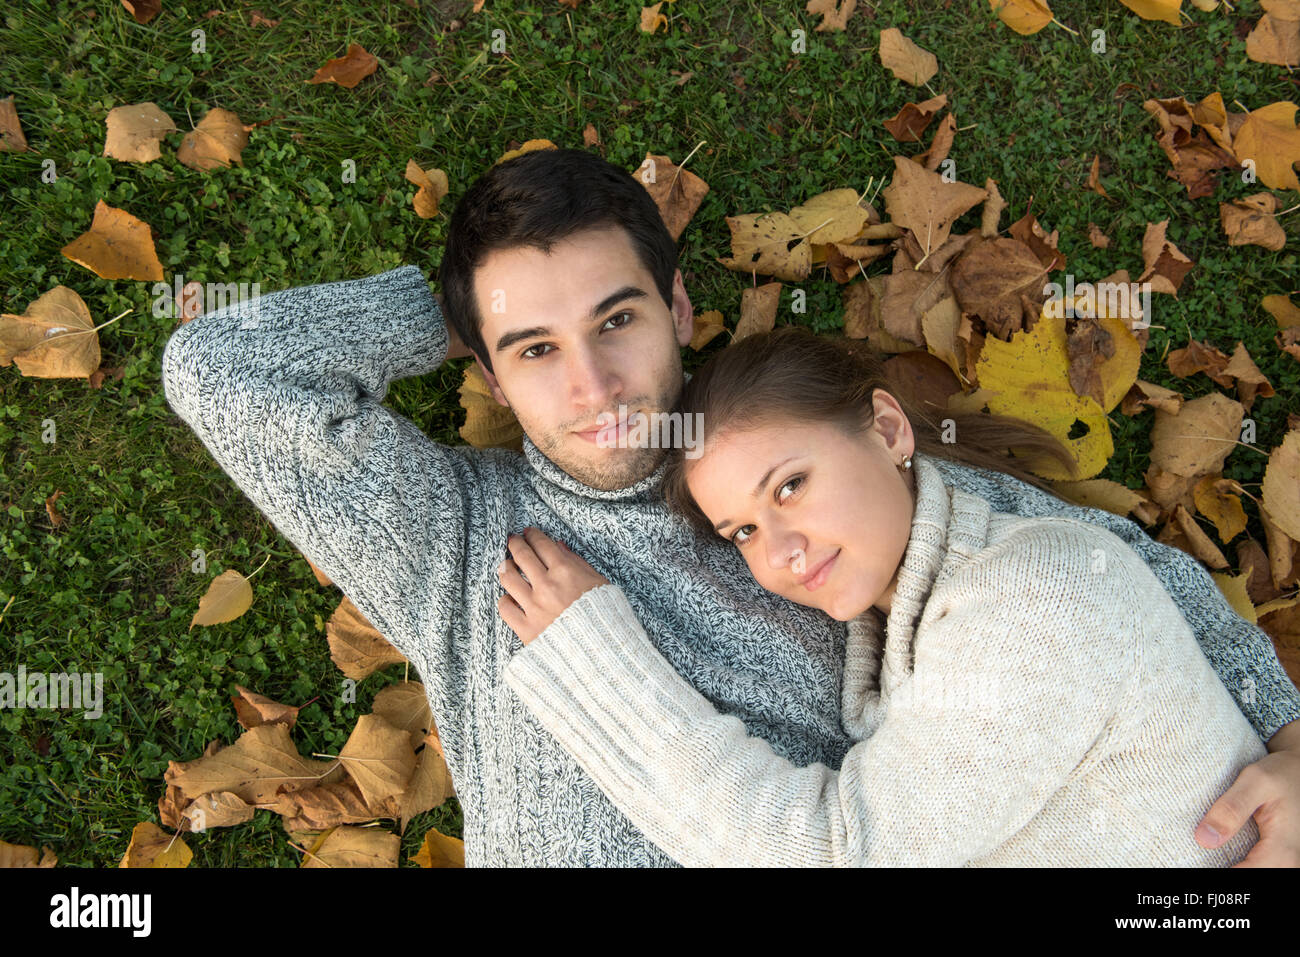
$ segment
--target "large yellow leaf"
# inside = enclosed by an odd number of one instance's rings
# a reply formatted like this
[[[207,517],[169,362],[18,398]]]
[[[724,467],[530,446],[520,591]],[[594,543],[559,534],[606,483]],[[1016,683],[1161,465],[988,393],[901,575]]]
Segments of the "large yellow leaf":
[[[1179,13],[1181,6],[1181,0],[1121,0],[1122,3],[1142,18],[1148,20],[1158,20],[1170,23],[1176,26],[1180,25]]]
[[[1020,35],[1031,35],[1041,30],[1053,20],[1053,15],[1045,0],[990,0],[992,10],[1003,22]]]
[[[188,866],[192,858],[192,853],[179,834],[169,835],[151,822],[142,822],[134,826],[129,845],[119,864],[119,868],[183,868]]]
[[[400,848],[400,838],[391,832],[377,827],[338,826],[324,832],[307,846],[302,868],[354,868],[397,867]]]
[[[87,306],[77,293],[60,284],[30,303],[22,315],[0,314],[0,367],[14,363],[25,377],[87,377],[100,367],[101,353],[97,334]]]
[[[1041,427],[1057,438],[1078,462],[1076,475],[1067,474],[1056,462],[1036,463],[1035,473],[1052,480],[1080,480],[1093,477],[1104,468],[1114,449],[1106,414],[1094,399],[1076,394],[1069,382],[1065,318],[1042,314],[1031,331],[1016,333],[1008,343],[991,336],[986,339],[977,364],[979,389],[974,395],[953,399],[954,407],[978,409],[984,403],[992,413],[1016,418]],[[1075,438],[1069,437],[1077,422],[1087,431]]]
[[[464,846],[463,842],[431,828],[426,834],[424,843],[413,859],[422,867],[435,868],[453,868],[464,867]]]
[[[1279,101],[1249,112],[1232,140],[1236,160],[1244,164],[1248,159],[1253,161],[1259,181],[1269,188],[1300,190],[1300,182],[1292,166],[1300,158],[1300,131],[1295,122],[1296,104],[1288,101]]]
[[[415,769],[416,759],[406,730],[394,726],[377,713],[361,716],[339,756],[344,766],[369,805],[373,807],[403,792]]]
[[[192,619],[190,630],[196,625],[209,625],[227,622],[242,616],[251,606],[253,595],[248,579],[234,569],[223,572],[212,581],[207,591],[200,600],[198,609]]]
[[[108,206],[102,199],[96,205],[91,229],[61,248],[61,254],[105,279],[124,279],[161,281],[163,277],[162,265],[157,257],[149,225],[124,210]]]

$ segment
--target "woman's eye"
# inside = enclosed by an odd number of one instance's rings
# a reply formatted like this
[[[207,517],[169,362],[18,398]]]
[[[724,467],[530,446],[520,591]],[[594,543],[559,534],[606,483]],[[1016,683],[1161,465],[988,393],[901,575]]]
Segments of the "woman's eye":
[[[549,344],[540,344],[528,348],[521,353],[521,357],[528,360],[542,358],[546,353],[530,355],[534,350],[548,347]],[[617,329],[623,328],[630,324],[633,317],[629,311],[611,316],[607,323],[621,317],[627,317],[627,321],[620,323],[613,327]]]
[[[796,476],[785,483],[778,489],[777,496],[778,503],[779,502],[784,500],[780,498],[780,492],[792,485],[797,489],[802,484],[803,478],[802,476]]]
[[[752,527],[752,525],[745,525],[737,529],[729,539],[733,545],[739,546],[744,544],[748,540],[747,536],[744,540],[737,541],[736,536],[746,528]]]

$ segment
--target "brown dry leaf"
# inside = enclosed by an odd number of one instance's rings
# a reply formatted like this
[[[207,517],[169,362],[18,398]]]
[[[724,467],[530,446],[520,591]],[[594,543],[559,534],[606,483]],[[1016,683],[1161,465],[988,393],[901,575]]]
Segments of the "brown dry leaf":
[[[1272,638],[1279,661],[1295,684],[1300,684],[1300,606],[1292,606],[1260,616],[1259,625]]]
[[[322,833],[308,846],[301,867],[306,868],[356,868],[397,867],[400,848],[400,838],[391,832],[377,827],[338,826]]]
[[[1300,327],[1290,327],[1279,333],[1275,338],[1279,348],[1300,362]]]
[[[1233,481],[1217,476],[1205,476],[1195,486],[1192,494],[1197,510],[1214,524],[1221,542],[1227,544],[1245,529],[1247,520],[1240,498],[1236,493],[1240,488]]]
[[[341,825],[365,823],[388,815],[383,808],[375,808],[368,805],[356,784],[350,779],[287,792],[280,795],[271,809],[282,816],[284,826],[287,831],[320,830]]]
[[[231,696],[238,722],[246,730],[266,724],[280,723],[291,729],[296,722],[300,708],[279,703],[268,697],[251,691],[243,686],[236,684],[237,694]]]
[[[372,712],[385,719],[389,724],[407,731],[412,749],[417,749],[431,732],[436,733],[425,687],[421,682],[405,680],[388,686],[377,694],[372,705]]]
[[[1061,497],[1075,504],[1104,510],[1122,516],[1132,515],[1148,526],[1158,519],[1160,510],[1158,506],[1142,494],[1116,482],[1104,479],[1092,479],[1078,482],[1052,482],[1053,491]]]
[[[224,572],[213,580],[200,600],[198,609],[192,619],[190,630],[196,625],[213,625],[235,620],[248,611],[253,600],[253,593],[247,577],[232,569]]]
[[[984,241],[958,258],[951,269],[951,285],[963,312],[981,318],[992,333],[1005,340],[1023,327],[1022,295],[1039,304],[1044,298],[1043,289],[1048,270],[1025,244],[1013,238],[998,238]]]
[[[646,153],[646,157],[633,175],[641,182],[654,200],[668,230],[674,239],[678,239],[698,209],[710,187],[702,178],[687,170],[674,164],[669,156]]]
[[[1091,398],[1079,396],[1069,384],[1064,317],[1055,317],[1044,311],[1030,330],[1014,334],[1008,343],[994,337],[986,338],[977,363],[979,390],[969,396],[955,397],[949,405],[959,411],[977,411],[986,404],[991,413],[1010,416],[1046,429],[1060,441],[1077,462],[1076,474],[1066,474],[1059,464],[1045,461],[1029,465],[1036,475],[1055,480],[1081,480],[1093,477],[1104,468],[1113,452],[1113,442],[1105,411]]]
[[[1220,219],[1222,228],[1227,236],[1229,246],[1256,245],[1275,251],[1281,250],[1286,245],[1286,234],[1275,215],[1278,205],[1276,197],[1265,191],[1252,196],[1220,205]]]
[[[254,27],[259,26],[264,26],[268,28],[273,28],[279,25],[281,19],[271,19],[264,16],[261,11],[255,9],[250,12],[250,25]]]
[[[228,168],[233,164],[242,165],[242,150],[248,145],[248,134],[254,127],[245,125],[236,113],[220,108],[212,108],[192,131],[186,134],[177,153],[177,161],[188,167],[201,171],[208,171],[219,168]]]
[[[1234,379],[1223,374],[1230,358],[1220,350],[1195,340],[1190,340],[1186,347],[1170,352],[1167,358],[1167,364],[1171,373],[1180,378],[1203,372],[1221,386],[1232,387]]]
[[[1100,182],[1099,176],[1100,172],[1100,159],[1099,154],[1096,154],[1090,168],[1089,176],[1087,182],[1087,187],[1102,196],[1108,198],[1108,194]]]
[[[990,0],[992,11],[1008,26],[1020,35],[1031,35],[1041,30],[1054,19],[1052,12],[1045,0]]]
[[[883,365],[884,372],[893,385],[893,391],[913,407],[936,418],[941,418],[948,405],[949,397],[962,392],[962,385],[950,367],[937,357],[924,350],[913,350],[890,357]]]
[[[28,148],[26,138],[21,128],[20,120],[17,114],[13,96],[9,96],[0,100],[0,151],[25,152]]]
[[[1272,521],[1267,509],[1261,508],[1259,514],[1260,519],[1265,531],[1265,539],[1268,551],[1270,577],[1275,588],[1280,589],[1297,581],[1297,573],[1300,569],[1295,560],[1298,543]]]
[[[934,76],[938,69],[938,62],[933,54],[923,49],[902,34],[899,29],[892,27],[881,31],[879,53],[882,66],[891,71],[898,79],[915,86],[923,85]]]
[[[1265,12],[1247,36],[1245,43],[1247,58],[1253,61],[1292,67],[1300,63],[1300,20],[1294,18],[1287,19],[1285,12],[1281,15]]]
[[[57,377],[80,378],[94,374],[101,361],[99,341],[87,306],[77,293],[60,284],[34,300],[21,315],[0,314],[0,368],[15,363],[23,376],[50,378]]]
[[[1239,165],[1231,152],[1231,127],[1237,114],[1229,115],[1224,108],[1221,95],[1215,92],[1193,106],[1183,97],[1147,100],[1143,105],[1144,110],[1151,113],[1161,127],[1158,142],[1173,166],[1168,175],[1186,186],[1192,199],[1212,194],[1216,186],[1217,170]],[[1192,133],[1198,123],[1204,130]]]
[[[436,168],[425,170],[413,159],[409,159],[404,175],[405,179],[419,187],[412,200],[415,211],[420,218],[427,219],[435,217],[438,213],[438,201],[449,193],[449,183],[447,175],[443,170]]]
[[[733,343],[754,334],[771,331],[774,327],[782,283],[767,283],[762,286],[744,289],[742,293],[740,316],[732,339]]]
[[[939,248],[948,240],[954,220],[989,196],[986,191],[963,183],[946,181],[938,174],[905,157],[895,156],[895,176],[883,191],[886,208],[893,223],[911,231],[923,253],[927,254]]]
[[[62,490],[56,490],[52,495],[46,498],[45,505],[52,527],[56,528],[60,526],[64,523],[64,518],[57,510],[56,505],[58,498],[65,494]]]
[[[1270,455],[1263,482],[1261,504],[1275,526],[1293,540],[1300,540],[1300,431],[1292,431],[1287,433],[1282,442]]]
[[[412,859],[422,867],[433,868],[449,868],[464,867],[464,845],[461,840],[445,835],[435,829],[430,828],[420,849]]]
[[[162,265],[157,257],[149,225],[124,210],[108,206],[102,199],[96,203],[91,229],[61,248],[61,254],[103,278],[162,281],[163,277]]]
[[[319,584],[323,586],[329,586],[333,584],[332,580],[309,559],[303,554],[303,559],[307,562]]]
[[[958,335],[962,317],[955,296],[948,296],[924,313],[922,319],[922,331],[926,345],[931,354],[944,361],[964,385],[968,384],[964,376],[965,360],[965,343]]]
[[[787,215],[795,222],[810,244],[847,243],[856,238],[867,224],[868,210],[859,204],[860,196],[854,189],[843,188],[827,191],[812,197],[804,203],[791,209]]]
[[[599,134],[593,124],[589,122],[584,128],[583,133],[584,147],[600,146],[600,139]]]
[[[192,800],[212,792],[230,791],[249,805],[270,805],[275,803],[279,792],[317,786],[333,779],[329,775],[338,768],[338,763],[312,760],[300,755],[290,737],[289,729],[284,724],[265,724],[246,731],[232,744],[193,762],[186,762],[184,769],[175,774],[170,783],[179,789],[180,796]]]
[[[1258,542],[1248,536],[1237,543],[1237,563],[1242,572],[1248,574],[1247,592],[1252,602],[1258,604],[1277,598],[1281,593],[1273,584],[1270,577],[1268,556]]]
[[[1275,390],[1253,361],[1243,343],[1239,341],[1233,355],[1223,370],[1223,376],[1235,379],[1238,397],[1246,410],[1250,410],[1256,397],[1268,398],[1275,394]]]
[[[882,305],[884,298],[884,277],[876,276],[845,286],[842,292],[844,311],[844,334],[849,340],[865,339],[870,347],[877,352],[884,353],[906,352],[914,348],[914,344],[900,340],[885,330],[882,318]]]
[[[374,73],[378,66],[378,59],[367,51],[359,44],[351,43],[344,57],[332,59],[323,65],[307,82],[313,84],[333,82],[347,89],[355,88],[364,78]]]
[[[407,787],[395,798],[396,814],[400,821],[400,828],[403,834],[412,817],[440,806],[455,793],[452,781],[440,743],[435,734],[430,732],[417,756],[416,768]]]
[[[236,794],[228,791],[216,791],[200,795],[192,800],[179,814],[184,823],[183,829],[192,832],[202,832],[214,827],[233,826],[251,820],[254,815],[254,809]]]
[[[1025,244],[1049,271],[1063,269],[1066,263],[1066,258],[1057,247],[1059,240],[1059,231],[1053,230],[1049,235],[1032,213],[1027,213],[1022,218],[1011,225],[1008,230],[1011,237]]]
[[[476,448],[498,447],[522,451],[523,430],[512,410],[496,401],[477,363],[473,363],[465,367],[463,381],[459,389],[459,403],[466,411],[465,422],[458,431],[467,443]]]
[[[1180,27],[1179,14],[1182,0],[1120,0],[1123,4],[1143,19],[1164,21]]]
[[[184,868],[188,866],[193,856],[180,834],[168,834],[150,821],[135,824],[129,844],[118,866],[122,868]]]
[[[354,780],[366,801],[373,808],[404,790],[415,769],[416,759],[407,730],[394,726],[378,714],[361,715],[339,756],[350,777]]]
[[[662,26],[666,31],[667,25],[667,17],[659,12],[663,4],[662,0],[659,2],[641,9],[639,27],[640,31],[653,34]]]
[[[999,191],[995,180],[988,178],[985,185],[987,196],[982,214],[980,234],[986,238],[995,238],[999,232],[998,225],[1002,211],[1007,205]]]
[[[908,103],[892,118],[882,122],[893,137],[900,142],[920,142],[921,138],[920,134],[928,127],[930,123],[947,104],[947,95],[944,93],[918,104]]]
[[[1152,292],[1161,292],[1177,296],[1177,292],[1188,272],[1195,264],[1165,237],[1169,220],[1153,224],[1148,222],[1142,245],[1142,252],[1145,266],[1143,274],[1138,278],[1138,283],[1150,281]]]
[[[798,224],[784,212],[773,212],[762,214],[747,214],[725,218],[731,233],[732,257],[718,257],[717,262],[734,271],[763,275],[786,281],[799,281],[807,278],[811,271],[811,248]]]
[[[326,623],[326,633],[332,659],[346,677],[359,681],[381,669],[407,660],[362,614],[346,595]]]
[[[1195,507],[1192,492],[1198,477],[1185,477],[1165,470],[1156,465],[1150,465],[1145,474],[1147,488],[1151,498],[1158,504],[1163,512],[1171,513],[1179,504],[1190,510]]]
[[[894,261],[894,272],[882,279],[881,316],[884,330],[895,339],[908,343],[907,351],[924,345],[923,318],[925,313],[944,299],[953,295],[947,270],[937,273],[916,270],[912,260],[904,250],[899,250]]]
[[[559,148],[551,141],[546,139],[533,139],[525,142],[516,149],[508,150],[498,159],[494,165],[502,163],[531,151],[545,149],[555,149]]]
[[[891,247],[887,245],[854,245],[843,243],[829,243],[824,247],[826,251],[825,263],[834,281],[843,284],[865,275],[864,265],[891,253]]]
[[[1300,182],[1292,166],[1300,159],[1300,131],[1295,122],[1296,104],[1288,101],[1279,101],[1248,113],[1232,140],[1236,159],[1244,165],[1247,160],[1253,160],[1258,180],[1271,189],[1300,190]]]
[[[725,330],[722,313],[717,310],[711,310],[694,316],[692,338],[690,344],[690,348],[698,352],[709,342]]]
[[[1141,356],[1141,348],[1122,320],[1113,317],[1077,318],[1067,337],[1067,354],[1069,358],[1069,376],[1072,388],[1080,395],[1090,395],[1107,413],[1115,407],[1135,383]]]
[[[17,868],[53,868],[57,862],[57,857],[49,847],[43,847],[39,862],[36,847],[13,844],[0,840],[0,869]]]
[[[161,12],[161,0],[121,0],[123,6],[137,22],[143,24],[149,22]]]
[[[1247,581],[1250,575],[1243,573],[1234,576],[1223,573],[1216,572],[1210,574],[1221,592],[1235,611],[1243,618],[1253,624],[1257,622],[1256,611],[1247,591]]]
[[[941,163],[947,158],[951,150],[957,129],[955,118],[952,113],[948,113],[940,122],[930,146],[925,152],[917,155],[914,160],[928,170],[936,171]]]
[[[1182,407],[1184,400],[1179,393],[1153,383],[1137,380],[1122,401],[1120,409],[1122,414],[1130,416],[1137,414],[1149,406],[1175,415]]]
[[[1157,410],[1151,434],[1150,463],[1166,471],[1182,477],[1196,479],[1208,474],[1221,474],[1224,461],[1233,450],[1239,438],[1244,411],[1241,404],[1219,393],[1211,394],[1186,402],[1176,415]]]
[[[1261,302],[1261,306],[1275,319],[1281,329],[1300,327],[1300,308],[1291,302],[1287,295],[1266,295]]]
[[[139,104],[117,107],[109,111],[106,120],[106,140],[103,155],[118,160],[142,163],[159,159],[161,155],[159,143],[166,134],[178,131],[172,119],[153,102],[145,102]]]
[[[1105,249],[1109,248],[1111,240],[1093,223],[1088,223],[1088,236],[1090,244],[1095,248]]]
[[[102,366],[90,375],[88,381],[90,386],[96,389],[100,389],[106,380],[119,381],[124,377],[125,370],[124,366],[114,367]]]
[[[1229,567],[1226,558],[1195,520],[1187,508],[1179,503],[1175,508],[1169,521],[1158,537],[1162,543],[1173,545],[1191,554],[1211,568],[1222,569]]]

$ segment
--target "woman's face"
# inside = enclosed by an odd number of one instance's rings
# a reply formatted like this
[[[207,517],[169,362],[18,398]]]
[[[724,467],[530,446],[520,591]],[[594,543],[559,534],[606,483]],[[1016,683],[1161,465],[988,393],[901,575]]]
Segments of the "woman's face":
[[[834,425],[785,420],[741,431],[726,430],[710,439],[701,457],[687,463],[686,481],[694,498],[718,533],[738,546],[758,584],[797,603],[821,609],[837,620],[848,621],[873,606],[890,611],[898,567],[907,548],[913,512],[910,472],[905,478],[898,465],[915,450],[910,424],[892,396],[878,389],[874,394],[875,420],[867,435],[850,436]]]

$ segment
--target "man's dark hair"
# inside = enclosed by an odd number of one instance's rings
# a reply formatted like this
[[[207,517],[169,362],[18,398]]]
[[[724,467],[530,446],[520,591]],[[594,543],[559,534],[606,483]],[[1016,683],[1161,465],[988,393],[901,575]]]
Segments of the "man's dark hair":
[[[474,296],[473,274],[492,251],[531,246],[549,255],[553,243],[580,231],[613,225],[623,228],[666,304],[671,308],[673,276],[677,267],[677,247],[648,191],[633,175],[590,152],[574,149],[543,149],[531,151],[496,165],[478,178],[459,201],[452,215],[439,274],[446,322],[457,332],[462,342],[479,356],[489,371],[493,371],[490,354],[482,336],[482,317]]]

